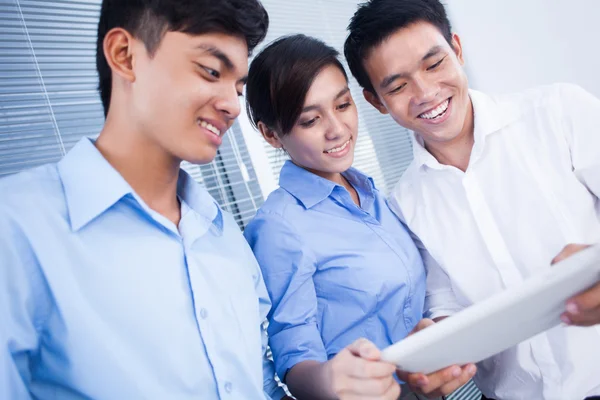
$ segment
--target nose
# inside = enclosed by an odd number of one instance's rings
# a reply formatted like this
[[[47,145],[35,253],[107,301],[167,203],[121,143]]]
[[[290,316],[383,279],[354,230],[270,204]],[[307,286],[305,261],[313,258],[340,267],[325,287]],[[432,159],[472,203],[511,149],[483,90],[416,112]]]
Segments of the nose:
[[[328,119],[329,121],[326,132],[326,139],[330,140],[334,140],[344,135],[345,131],[346,131],[346,127],[339,115],[331,114]]]
[[[233,120],[238,117],[241,111],[240,101],[237,90],[235,86],[229,88],[222,88],[218,94],[217,99],[215,103],[215,107],[220,113],[225,114],[226,118]]]
[[[414,99],[417,105],[421,105],[426,104],[435,100],[439,92],[439,84],[431,79],[429,79],[422,77],[416,77],[414,80]]]

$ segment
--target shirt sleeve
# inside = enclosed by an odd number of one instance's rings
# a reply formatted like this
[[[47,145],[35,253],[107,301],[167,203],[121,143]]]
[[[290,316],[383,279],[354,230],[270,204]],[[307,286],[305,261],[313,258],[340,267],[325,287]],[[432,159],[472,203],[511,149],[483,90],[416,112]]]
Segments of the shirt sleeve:
[[[573,169],[577,177],[596,197],[600,199],[600,130],[597,118],[600,114],[600,100],[577,85],[561,84],[559,88],[560,101],[562,106],[562,117],[563,127],[570,150]]]
[[[407,225],[398,200],[398,194],[394,193],[390,198],[388,202],[392,210],[397,216],[409,229],[410,234],[421,255],[427,273],[426,284],[425,308],[424,313],[426,317],[431,319],[448,316],[452,315],[464,308],[459,303],[453,290],[449,276],[431,255],[418,237],[410,230],[410,226]]]
[[[49,304],[49,293],[33,252],[26,238],[8,212],[0,205],[0,273],[0,399],[30,399],[29,385],[31,380],[30,373],[30,355],[37,350],[39,343],[39,333],[45,320],[46,311]]]
[[[266,319],[271,307],[271,303],[265,286],[262,274],[252,254],[248,255],[254,265],[255,274],[255,288],[259,303],[259,311],[261,323],[262,354],[263,356],[262,362],[263,368],[263,388],[266,400],[279,400],[286,395],[285,391],[279,384],[277,380],[273,360],[269,353],[267,328],[268,324]]]
[[[327,360],[327,356],[316,321],[317,317],[317,299],[313,279],[316,268],[316,262],[311,250],[307,248],[294,228],[279,215],[259,211],[258,216],[249,224],[244,233],[260,265],[268,293],[272,302],[272,308],[269,314],[268,335],[277,373],[284,381],[287,371],[299,362],[310,360],[323,362]]]
[[[270,348],[268,347],[267,322],[266,322],[261,325],[263,360],[263,387],[266,400],[279,400],[285,396],[286,394],[283,388],[279,383],[277,379],[273,360],[269,353],[270,353]]]
[[[429,318],[434,319],[440,317],[450,316],[465,308],[458,303],[452,287],[451,281],[448,275],[440,266],[424,247],[416,237],[415,242],[421,254],[427,273],[425,304],[425,315]]]

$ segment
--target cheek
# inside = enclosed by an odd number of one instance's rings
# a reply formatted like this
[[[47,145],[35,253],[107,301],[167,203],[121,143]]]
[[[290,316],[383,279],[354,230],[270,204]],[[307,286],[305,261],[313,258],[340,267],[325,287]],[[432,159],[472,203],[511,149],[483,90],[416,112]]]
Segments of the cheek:
[[[177,91],[170,78],[166,76],[164,71],[157,71],[150,69],[138,75],[134,84],[135,98],[135,103],[140,105],[138,108],[141,113],[150,114],[150,116],[163,115],[167,114],[168,108],[172,103],[172,97]]]
[[[313,158],[316,153],[317,153],[316,148],[316,143],[309,141],[301,141],[294,143],[293,148],[298,156],[305,158]]]
[[[405,124],[410,121],[410,103],[398,100],[393,103],[390,109],[392,115],[395,121],[402,124]]]
[[[309,132],[303,131],[294,134],[298,136],[302,135],[302,139],[294,138],[290,138],[283,143],[284,148],[292,158],[298,161],[305,161],[317,158],[322,151],[319,146],[317,139],[312,136]]]
[[[456,64],[447,71],[444,81],[449,83],[453,86],[459,88],[466,87],[466,76],[463,71],[460,65]]]
[[[168,86],[158,86],[154,94],[157,108],[155,110],[156,114],[163,116],[165,120],[169,120],[169,123],[179,125],[191,122],[195,122],[195,118],[202,105],[202,99],[207,95],[200,87],[194,86],[194,82],[189,82],[186,84],[179,84],[180,82],[171,81]]]
[[[358,119],[358,113],[356,109],[349,111],[348,121],[347,124],[353,136],[356,136],[358,131],[358,124],[359,126]]]

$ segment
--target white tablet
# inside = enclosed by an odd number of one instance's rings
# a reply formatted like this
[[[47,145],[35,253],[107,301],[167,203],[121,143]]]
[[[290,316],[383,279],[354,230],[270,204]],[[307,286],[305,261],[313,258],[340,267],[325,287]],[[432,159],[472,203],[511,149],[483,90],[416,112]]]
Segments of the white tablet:
[[[528,279],[520,286],[508,289],[435,324],[384,349],[382,353],[383,360],[396,364],[401,370],[428,374],[452,365],[462,365],[481,361],[561,323],[560,316],[565,310],[566,300],[596,284],[600,279],[600,244],[581,251],[555,265],[547,271]]]

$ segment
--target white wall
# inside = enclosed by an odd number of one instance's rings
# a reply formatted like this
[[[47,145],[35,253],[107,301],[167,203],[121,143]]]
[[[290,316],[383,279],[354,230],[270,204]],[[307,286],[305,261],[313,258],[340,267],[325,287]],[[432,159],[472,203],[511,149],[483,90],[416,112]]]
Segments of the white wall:
[[[558,82],[577,83],[600,98],[600,0],[445,0],[454,31],[461,37],[466,59],[466,68],[473,88],[493,93],[503,93],[521,90],[537,85]]]

